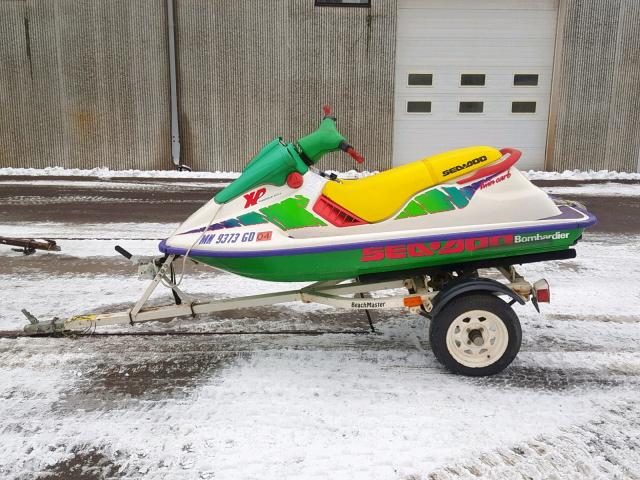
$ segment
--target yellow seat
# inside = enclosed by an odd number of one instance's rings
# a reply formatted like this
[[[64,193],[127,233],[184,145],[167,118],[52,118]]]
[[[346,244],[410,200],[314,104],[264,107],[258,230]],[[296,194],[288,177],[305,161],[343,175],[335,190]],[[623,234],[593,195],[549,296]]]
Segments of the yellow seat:
[[[499,150],[485,146],[477,146],[464,148],[443,153],[391,169],[372,176],[356,180],[326,183],[322,193],[331,200],[356,216],[370,223],[380,222],[390,217],[417,193],[437,184],[469,173],[497,160],[502,156]]]

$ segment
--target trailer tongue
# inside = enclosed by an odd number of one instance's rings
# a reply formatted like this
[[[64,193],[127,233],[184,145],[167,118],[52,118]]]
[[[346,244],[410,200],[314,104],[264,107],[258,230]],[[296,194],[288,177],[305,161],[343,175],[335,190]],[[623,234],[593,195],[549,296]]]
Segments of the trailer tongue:
[[[28,238],[24,238],[4,237],[0,236],[0,244],[19,247],[21,247],[13,250],[24,253],[26,255],[30,255],[36,252],[36,250],[55,251],[60,251],[61,249],[54,240],[48,239],[42,239],[40,240]]]

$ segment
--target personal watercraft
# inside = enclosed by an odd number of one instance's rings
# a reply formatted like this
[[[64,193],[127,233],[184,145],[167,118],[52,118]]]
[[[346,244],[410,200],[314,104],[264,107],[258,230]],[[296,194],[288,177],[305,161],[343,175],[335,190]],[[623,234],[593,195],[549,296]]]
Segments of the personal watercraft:
[[[160,244],[161,256],[146,259],[135,257],[118,245],[115,249],[137,266],[139,275],[152,280],[134,307],[120,312],[78,315],[70,318],[40,321],[25,310],[27,334],[91,333],[98,326],[134,324],[293,301],[314,302],[346,310],[364,310],[374,331],[369,310],[404,309],[430,318],[428,336],[434,356],[452,372],[475,376],[495,374],[507,367],[519,352],[522,333],[518,318],[511,305],[531,302],[539,311],[539,304],[550,301],[550,286],[545,279],[530,283],[514,267],[519,264],[573,258],[576,251],[572,247],[596,219],[580,204],[551,198],[515,169],[522,152],[513,148],[469,147],[447,152],[354,180],[344,180],[314,167],[326,153],[342,150],[361,163],[363,159],[337,130],[335,119],[326,108],[319,129],[291,144],[277,138],[265,146],[236,179],[191,216]],[[301,289],[232,298],[196,298],[184,292],[175,276],[179,267],[184,275],[187,259],[240,275],[263,280],[315,282]],[[175,303],[162,306],[144,306],[160,283],[172,290]],[[503,283],[483,273],[493,268],[507,280]]]
[[[343,180],[316,170],[314,166],[328,153],[342,149],[359,162],[363,160],[336,128],[336,119],[327,112],[318,130],[294,143],[285,144],[280,137],[267,144],[247,166],[239,177],[189,218],[168,238],[159,245],[163,253],[190,257],[196,261],[243,276],[272,281],[314,281],[356,278],[364,275],[564,250],[576,244],[585,228],[594,223],[594,218],[580,205],[552,199],[523,176],[514,166],[522,153],[514,148],[468,147],[436,155],[356,180]]]

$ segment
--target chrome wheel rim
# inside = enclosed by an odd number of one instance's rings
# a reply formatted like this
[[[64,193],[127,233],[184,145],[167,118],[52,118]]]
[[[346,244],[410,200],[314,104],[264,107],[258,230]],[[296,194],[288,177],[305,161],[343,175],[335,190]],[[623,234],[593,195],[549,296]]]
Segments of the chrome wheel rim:
[[[498,316],[490,312],[482,310],[472,310],[464,313],[455,318],[447,330],[446,339],[447,349],[455,361],[467,367],[474,368],[480,368],[488,366],[499,360],[506,351],[509,341],[509,334],[505,324]]]

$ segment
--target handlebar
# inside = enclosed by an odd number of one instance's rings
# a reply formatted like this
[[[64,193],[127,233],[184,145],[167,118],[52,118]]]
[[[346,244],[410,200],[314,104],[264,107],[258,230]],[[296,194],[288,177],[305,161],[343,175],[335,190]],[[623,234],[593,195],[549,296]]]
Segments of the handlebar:
[[[323,118],[318,129],[314,132],[298,140],[297,144],[297,148],[305,162],[310,165],[316,163],[324,155],[333,151],[342,150],[353,158],[357,163],[364,163],[364,157],[359,153],[349,144],[347,140],[337,129],[335,116],[331,115],[331,111],[329,106],[323,105]]]
[[[329,107],[325,106],[323,110],[324,116],[317,130],[293,143],[284,144],[279,136],[263,147],[260,151],[247,165],[240,176],[216,195],[214,199],[217,204],[224,204],[261,185],[285,185],[293,172],[303,175],[309,170],[309,166],[314,164],[325,154],[333,151],[342,150],[360,164],[365,159],[350,145],[345,137],[339,133],[336,127],[336,119],[331,114]],[[117,247],[120,253],[125,254]]]
[[[352,157],[356,162],[360,164],[364,163],[365,159],[365,158],[350,145],[348,144],[343,145],[345,146],[341,145],[341,149],[346,153]]]

